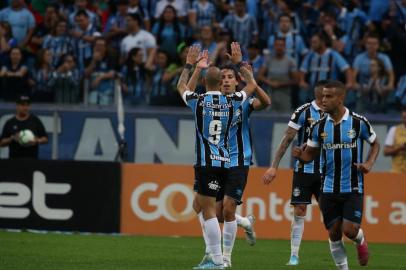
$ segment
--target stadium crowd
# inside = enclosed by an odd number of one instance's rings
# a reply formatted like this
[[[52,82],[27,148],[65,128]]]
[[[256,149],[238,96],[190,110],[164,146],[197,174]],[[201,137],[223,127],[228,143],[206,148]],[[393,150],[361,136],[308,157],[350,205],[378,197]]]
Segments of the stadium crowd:
[[[240,42],[244,53],[244,60],[252,65],[256,79],[273,97],[272,111],[287,112],[301,104],[312,100],[315,83],[323,79],[338,79],[345,82],[348,92],[346,104],[349,108],[372,113],[386,113],[397,109],[399,104],[406,105],[406,1],[354,0],[125,0],[4,0],[0,12],[0,101],[14,101],[20,94],[29,94],[34,102],[79,103],[86,99],[89,104],[109,105],[114,102],[114,89],[120,84],[127,106],[149,105],[184,106],[176,91],[176,83],[184,66],[189,45],[198,44],[209,51],[211,62],[217,65],[223,65],[229,62],[227,55],[231,41]]]

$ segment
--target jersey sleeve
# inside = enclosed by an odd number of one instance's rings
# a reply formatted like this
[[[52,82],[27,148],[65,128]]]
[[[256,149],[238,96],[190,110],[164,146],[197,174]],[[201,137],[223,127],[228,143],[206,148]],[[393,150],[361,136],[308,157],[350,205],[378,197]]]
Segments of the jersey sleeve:
[[[375,132],[369,122],[366,118],[362,118],[361,121],[360,138],[367,141],[370,144],[374,143],[377,137]]]
[[[196,103],[198,99],[199,95],[196,93],[189,90],[187,90],[183,93],[182,98],[186,105],[192,108]]]
[[[288,124],[288,126],[296,130],[300,130],[303,127],[305,119],[305,115],[304,110],[296,110],[292,115],[290,120]]]
[[[310,131],[310,135],[307,142],[307,145],[311,147],[316,148],[320,147],[319,138],[319,122],[317,122],[317,123],[311,126]]]
[[[397,126],[392,126],[394,127],[391,127],[386,137],[385,142],[385,146],[394,146],[395,137],[396,127]]]
[[[231,98],[234,108],[236,108],[238,107],[247,100],[247,94],[243,89],[243,91],[232,93],[234,94],[227,95],[227,97]]]
[[[334,53],[335,57],[337,66],[341,72],[343,72],[349,68],[350,68],[349,64],[347,62],[342,56],[340,53],[336,52]]]

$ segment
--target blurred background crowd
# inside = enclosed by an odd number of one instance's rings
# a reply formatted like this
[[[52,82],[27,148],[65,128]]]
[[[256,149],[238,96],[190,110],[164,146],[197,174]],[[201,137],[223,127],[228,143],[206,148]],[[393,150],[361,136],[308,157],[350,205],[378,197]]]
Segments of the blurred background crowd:
[[[271,110],[284,113],[299,105],[312,99],[312,89],[316,82],[323,79],[339,79],[346,83],[348,92],[346,105],[352,109],[370,113],[395,113],[401,105],[406,105],[406,0],[204,0],[2,0],[0,14],[0,101],[14,101],[20,94],[29,94],[35,102],[110,105],[114,103],[115,88],[121,89],[126,106],[184,106],[176,91],[176,84],[185,62],[188,46],[196,43],[209,51],[211,62],[220,66],[228,63],[227,52],[231,41],[239,41],[244,53],[244,60],[251,64],[257,81],[272,95],[273,103]]]

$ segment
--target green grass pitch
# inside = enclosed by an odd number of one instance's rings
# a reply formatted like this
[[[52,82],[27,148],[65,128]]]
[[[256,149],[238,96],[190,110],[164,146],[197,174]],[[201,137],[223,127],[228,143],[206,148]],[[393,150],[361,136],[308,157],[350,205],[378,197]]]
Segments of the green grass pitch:
[[[200,260],[203,254],[203,240],[199,238],[149,237],[97,235],[69,235],[52,233],[48,234],[41,234],[24,232],[20,233],[0,231],[0,270],[7,270],[49,270],[102,270],[107,269],[124,270],[192,269]],[[244,239],[237,239],[233,254],[233,269],[249,270],[272,269],[295,269],[299,270],[312,269],[336,269],[330,255],[327,241],[323,242],[316,242],[304,241],[301,246],[300,259],[300,265],[296,267],[285,266],[289,256],[290,242],[285,240],[258,240],[257,245],[252,247],[247,245]],[[349,259],[350,269],[364,269],[389,270],[406,269],[406,245],[370,244],[371,257],[368,267],[361,267],[357,264],[355,247],[349,241],[346,246]]]

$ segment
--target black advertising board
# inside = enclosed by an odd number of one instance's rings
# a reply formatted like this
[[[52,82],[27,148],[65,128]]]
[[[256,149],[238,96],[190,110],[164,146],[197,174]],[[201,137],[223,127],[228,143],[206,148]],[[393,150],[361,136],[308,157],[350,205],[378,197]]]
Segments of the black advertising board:
[[[120,226],[120,187],[121,179],[120,164],[111,162],[89,162],[25,160],[0,160],[0,228],[6,228],[92,232],[102,232],[106,233],[119,232]]]

